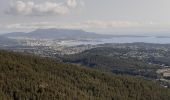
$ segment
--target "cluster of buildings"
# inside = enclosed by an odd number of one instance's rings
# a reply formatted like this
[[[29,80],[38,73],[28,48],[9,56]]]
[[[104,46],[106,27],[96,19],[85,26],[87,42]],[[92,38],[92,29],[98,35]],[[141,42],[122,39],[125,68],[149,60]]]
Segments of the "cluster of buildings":
[[[166,69],[161,69],[157,70],[157,73],[160,74],[164,77],[170,77],[170,68],[164,68]]]

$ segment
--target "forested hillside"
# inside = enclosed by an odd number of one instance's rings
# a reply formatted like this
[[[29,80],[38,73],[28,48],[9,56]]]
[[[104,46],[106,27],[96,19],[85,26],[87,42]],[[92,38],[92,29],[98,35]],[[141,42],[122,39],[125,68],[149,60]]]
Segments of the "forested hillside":
[[[84,68],[77,66],[63,63],[52,60],[54,59],[41,58],[33,56],[25,56],[20,54],[7,52],[3,51],[0,51],[0,100],[169,100],[170,96],[170,90],[162,87],[156,84],[146,80],[138,78],[126,76],[114,76],[90,69]]]
[[[118,74],[119,74],[138,75],[147,77],[152,78],[157,78],[156,70],[161,68],[161,67],[157,65],[153,65],[147,63],[149,62],[145,61],[145,59],[138,59],[130,56],[126,56],[127,52],[131,51],[132,50],[127,48],[125,49],[119,48],[103,47],[100,47],[88,50],[87,50],[81,53],[70,55],[66,55],[63,57],[63,61],[77,64],[81,64],[81,65],[96,69],[102,70],[113,73]]]

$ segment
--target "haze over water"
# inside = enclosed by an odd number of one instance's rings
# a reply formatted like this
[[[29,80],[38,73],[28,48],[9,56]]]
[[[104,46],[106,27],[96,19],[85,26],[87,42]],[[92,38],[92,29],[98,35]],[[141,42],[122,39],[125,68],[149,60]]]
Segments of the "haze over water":
[[[77,45],[85,45],[90,44],[94,45],[108,43],[130,43],[141,42],[148,43],[163,44],[170,44],[170,38],[166,38],[154,37],[112,37],[114,38],[104,39],[98,39],[86,41],[78,41],[80,42],[74,41],[65,41],[60,44],[65,45],[73,46]]]

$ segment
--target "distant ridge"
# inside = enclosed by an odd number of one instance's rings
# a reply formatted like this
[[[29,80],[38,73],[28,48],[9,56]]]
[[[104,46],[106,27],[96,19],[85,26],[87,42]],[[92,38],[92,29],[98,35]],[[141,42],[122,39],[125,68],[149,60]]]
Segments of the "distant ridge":
[[[106,35],[97,34],[92,32],[87,32],[83,30],[79,30],[67,29],[56,29],[52,28],[50,29],[38,29],[34,31],[26,33],[22,32],[17,32],[5,34],[2,36],[9,37],[26,37],[33,38],[48,39],[72,39],[87,38],[97,38],[106,37],[110,37]]]

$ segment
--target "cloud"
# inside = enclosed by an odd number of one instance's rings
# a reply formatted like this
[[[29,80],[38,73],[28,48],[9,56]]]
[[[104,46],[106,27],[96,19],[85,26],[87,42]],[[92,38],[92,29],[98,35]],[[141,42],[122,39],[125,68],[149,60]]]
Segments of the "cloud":
[[[77,5],[78,4],[76,0],[67,0],[69,1],[60,3],[48,1],[40,3],[36,3],[32,1],[25,2],[23,1],[18,1],[11,3],[10,8],[5,12],[8,14],[19,15],[23,15],[28,16],[26,15],[33,16],[42,16],[47,15],[45,16],[50,15],[62,15],[67,14],[69,13],[71,9],[75,8]]]
[[[29,29],[46,28],[58,28],[75,29],[116,29],[123,28],[121,29],[126,28],[133,28],[150,27],[154,27],[154,24],[146,23],[135,22],[127,21],[104,21],[95,20],[91,21],[88,21],[76,23],[63,23],[47,22],[39,22],[29,23],[25,23],[11,24],[6,26],[6,28],[11,29]]]
[[[74,8],[77,6],[77,1],[75,0],[68,0],[67,3],[68,6]]]
[[[84,23],[90,26],[90,27],[97,28],[124,28],[135,27],[139,27],[143,25],[144,24],[139,22],[125,21],[111,21],[113,20],[109,21],[105,21],[95,20],[91,20],[93,21],[88,21]]]
[[[80,0],[80,4],[81,6],[85,6],[85,2],[81,0]]]

